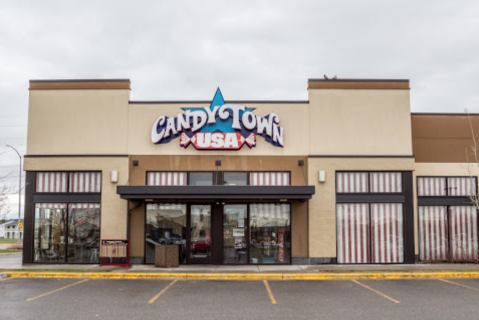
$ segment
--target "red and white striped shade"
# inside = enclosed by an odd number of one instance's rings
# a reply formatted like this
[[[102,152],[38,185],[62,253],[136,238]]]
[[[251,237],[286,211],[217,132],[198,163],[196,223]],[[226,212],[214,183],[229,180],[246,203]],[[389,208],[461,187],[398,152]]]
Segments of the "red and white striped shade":
[[[369,188],[368,181],[368,172],[336,172],[336,187],[337,193],[368,193]]]
[[[369,211],[368,204],[337,204],[337,257],[338,263],[370,263],[369,240]]]
[[[419,206],[419,241],[420,261],[447,261],[449,249],[448,246],[448,235],[447,210],[445,206]]]
[[[370,177],[371,193],[402,193],[402,172],[371,172]]]
[[[454,261],[469,261],[467,262],[477,261],[478,257],[477,219],[477,210],[475,206],[452,206],[449,208],[450,230],[449,228],[450,237],[451,259]]]
[[[181,210],[184,212],[186,212],[186,204],[179,204],[159,203],[150,203],[148,204],[147,205],[147,210]]]
[[[372,257],[372,263],[400,263],[404,261],[404,257],[403,222],[403,207],[402,203],[373,203],[371,206],[371,235]]]
[[[275,219],[290,220],[290,204],[250,204],[250,219],[258,219],[256,220],[269,219],[273,220]]]
[[[67,192],[67,172],[37,172],[36,179],[36,192],[41,193],[56,193]]]
[[[100,209],[100,204],[98,203],[71,203],[73,204],[69,204],[69,209]]]
[[[187,172],[148,172],[147,177],[147,185],[152,186],[182,186],[187,185]]]
[[[65,203],[36,203],[35,206],[35,208],[42,209],[65,209],[67,208],[67,204]]]
[[[101,172],[71,172],[70,175],[70,186],[69,191],[75,193],[101,193]]]
[[[418,196],[447,196],[446,183],[446,177],[418,177],[417,184],[417,192]]]
[[[470,196],[476,194],[476,179],[469,177],[448,177],[448,196]]]
[[[255,186],[285,186],[290,185],[289,172],[251,172],[250,175],[250,185]]]

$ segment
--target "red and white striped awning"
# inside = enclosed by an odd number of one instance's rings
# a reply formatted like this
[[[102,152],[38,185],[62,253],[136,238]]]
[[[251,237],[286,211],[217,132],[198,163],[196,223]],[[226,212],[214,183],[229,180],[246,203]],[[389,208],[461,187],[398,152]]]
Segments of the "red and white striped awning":
[[[43,193],[54,193],[67,192],[67,172],[37,172],[36,179],[36,192]]]
[[[148,172],[147,179],[147,185],[152,186],[180,186],[187,185],[187,172]]]
[[[290,204],[250,204],[250,219],[279,219],[290,220]]]
[[[446,185],[446,181],[445,177],[418,177],[417,182],[417,192],[418,196],[447,196]]]
[[[404,245],[403,226],[403,203],[373,203],[371,206],[371,244],[372,248],[371,263],[400,263],[404,261],[404,253],[403,249]]]
[[[290,185],[289,172],[251,172],[250,175],[250,185],[257,186],[285,186]]]
[[[371,193],[402,193],[402,172],[370,172],[370,177]]]
[[[71,203],[73,204],[69,204],[69,209],[98,209],[100,208],[100,204],[98,203]]]
[[[449,196],[470,196],[476,194],[476,179],[471,177],[448,177],[448,186]]]
[[[35,206],[37,208],[55,209],[65,209],[67,208],[67,204],[63,203],[36,203]]]
[[[70,189],[69,187],[70,192],[81,193],[101,193],[101,172],[71,172],[70,175]]]
[[[337,193],[367,193],[369,188],[368,181],[368,172],[336,172],[336,185]]]

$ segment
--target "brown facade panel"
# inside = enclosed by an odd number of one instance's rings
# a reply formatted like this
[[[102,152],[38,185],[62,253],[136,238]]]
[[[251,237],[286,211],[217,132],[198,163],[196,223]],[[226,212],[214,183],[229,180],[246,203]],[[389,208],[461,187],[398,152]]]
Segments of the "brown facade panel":
[[[146,181],[146,172],[149,171],[243,171],[291,171],[291,185],[306,185],[307,169],[307,162],[308,158],[305,156],[239,156],[209,155],[181,156],[167,155],[163,156],[137,155],[132,155],[130,158],[130,173],[133,168],[132,161],[139,160],[139,166],[135,168],[130,179],[130,185],[145,185]],[[298,160],[304,160],[304,176],[301,168],[298,164]],[[221,160],[221,166],[217,168],[215,165],[215,160]]]
[[[479,116],[441,115],[412,115],[412,133],[413,153],[417,162],[438,163],[461,163],[474,162],[474,155],[471,148],[473,145],[471,122],[477,137],[479,130]]]
[[[125,89],[130,90],[131,88],[130,80],[123,80],[37,80],[39,81],[34,80],[30,81],[30,85],[29,90],[65,90],[106,89]]]
[[[308,79],[308,89],[398,89],[409,90],[409,80],[355,80],[339,79],[335,80],[317,79]]]
[[[133,160],[139,161],[139,166],[134,168],[129,185],[146,185],[146,171],[216,171],[215,160],[221,160],[221,166],[218,171],[291,171],[291,185],[305,185],[304,177],[308,177],[307,176],[307,157],[291,156],[257,156],[253,157],[204,155],[196,156],[161,156],[138,155],[134,156],[130,156],[130,167]],[[291,223],[292,237],[292,257],[308,257],[308,202],[301,202],[293,201],[291,213],[292,215]],[[131,211],[130,222],[130,231],[131,257],[144,257],[145,227],[145,204]],[[298,160],[304,160],[304,176],[300,166],[298,166]],[[129,207],[135,207],[131,203]]]

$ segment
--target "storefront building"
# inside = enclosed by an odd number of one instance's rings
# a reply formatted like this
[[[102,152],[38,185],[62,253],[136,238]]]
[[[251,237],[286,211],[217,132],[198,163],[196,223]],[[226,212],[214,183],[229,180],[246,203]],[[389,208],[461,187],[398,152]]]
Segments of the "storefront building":
[[[478,257],[477,211],[469,198],[477,194],[477,170],[467,162],[474,162],[469,121],[479,125],[479,117],[450,114],[410,114],[409,80],[323,80],[309,79],[307,101],[232,101],[224,99],[219,89],[215,90],[212,101],[130,101],[130,80],[30,80],[28,136],[24,168],[27,173],[23,263],[99,263],[101,239],[129,239],[132,264],[154,263],[154,247],[160,244],[177,244],[181,264],[320,264],[395,263],[476,261]]]

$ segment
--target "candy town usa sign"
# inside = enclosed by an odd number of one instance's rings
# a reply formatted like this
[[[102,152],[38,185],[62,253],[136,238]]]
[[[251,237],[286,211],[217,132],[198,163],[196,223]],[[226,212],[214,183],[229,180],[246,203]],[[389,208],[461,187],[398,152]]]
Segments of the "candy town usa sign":
[[[279,118],[277,114],[272,113],[264,117],[253,114],[254,108],[248,108],[242,105],[226,104],[218,87],[210,107],[200,108],[182,108],[186,113],[180,113],[173,118],[162,115],[157,118],[152,127],[151,139],[154,144],[165,144],[176,138],[180,137],[180,146],[187,148],[191,143],[197,150],[240,150],[245,144],[250,148],[256,147],[256,136],[261,136],[272,145],[278,147],[283,147],[283,128],[279,126]]]

